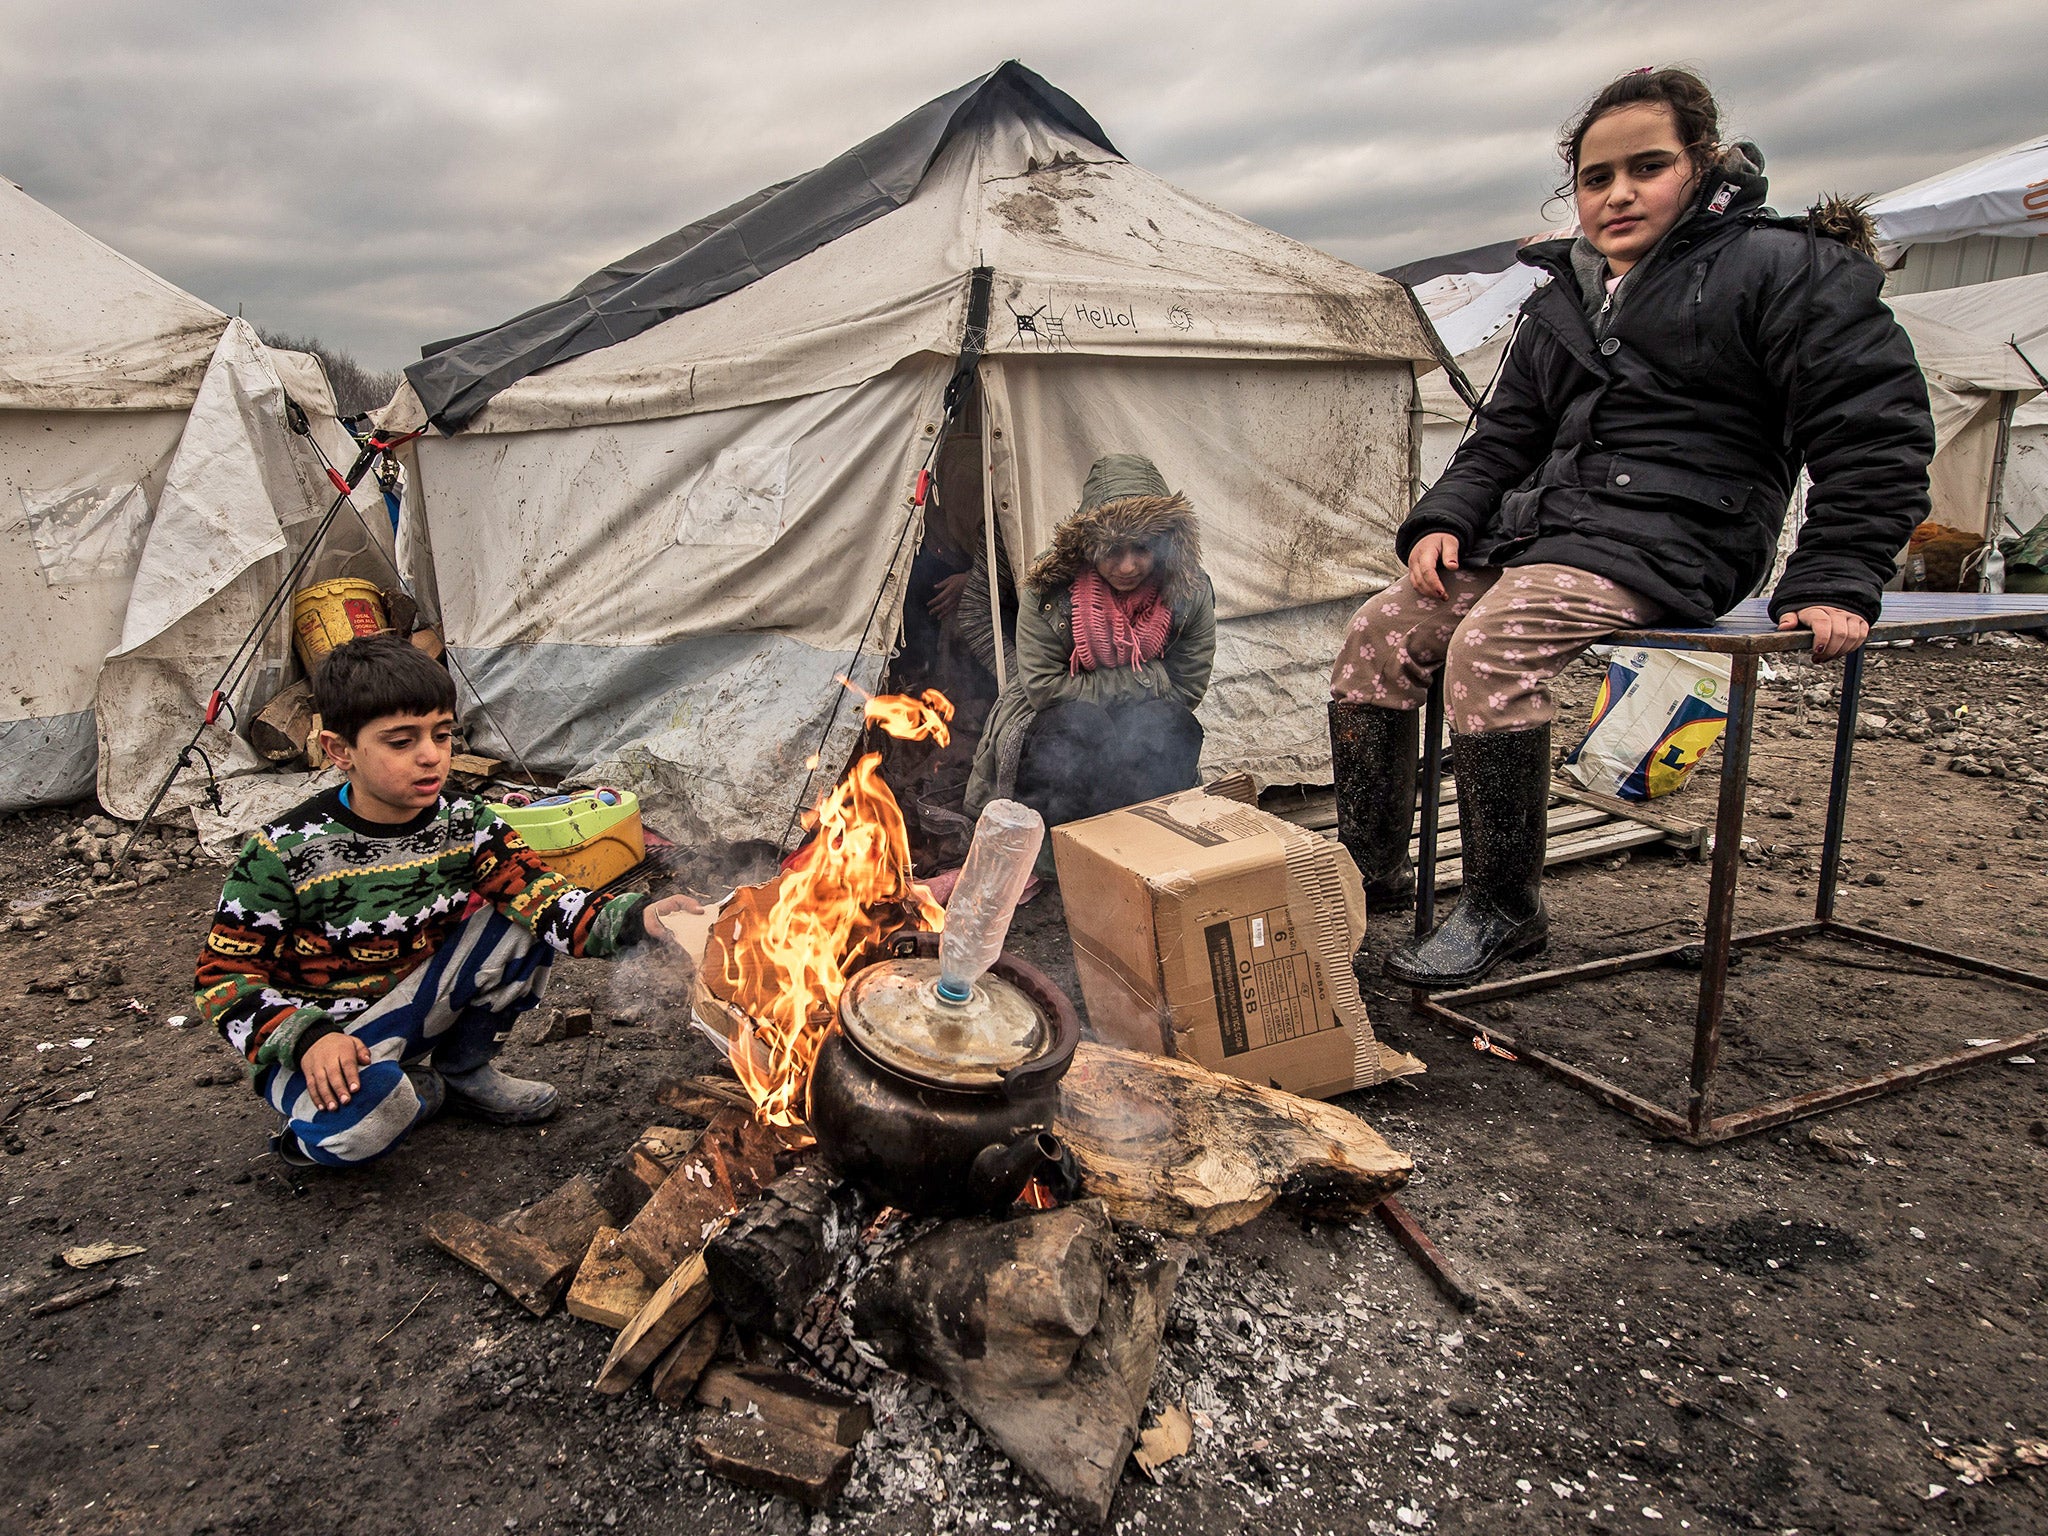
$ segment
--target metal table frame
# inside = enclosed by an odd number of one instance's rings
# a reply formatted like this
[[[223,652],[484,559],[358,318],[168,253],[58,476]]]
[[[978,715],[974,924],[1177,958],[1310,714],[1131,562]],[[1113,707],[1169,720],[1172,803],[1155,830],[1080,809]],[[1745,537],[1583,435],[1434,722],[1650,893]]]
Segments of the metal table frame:
[[[1682,1115],[1538,1047],[1527,1028],[1512,1036],[1461,1011],[1562,986],[1667,964],[1694,944],[1669,945],[1431,995],[1417,989],[1414,1008],[1467,1035],[1487,1038],[1526,1062],[1675,1139],[1706,1147],[1912,1086],[2048,1042],[2048,1027],[1902,1066],[1827,1088],[1715,1115],[1710,1107],[1732,949],[1821,934],[1907,955],[2025,988],[2048,992],[2048,976],[1844,923],[1834,913],[1859,699],[1867,648],[1851,653],[1844,665],[1814,919],[1737,934],[1734,914],[1760,658],[1767,654],[1811,649],[1810,631],[1777,631],[1759,599],[1746,602],[1712,628],[1623,631],[1612,637],[1614,644],[1715,652],[1733,657],[1730,699],[1717,814],[1686,1110]],[[1870,640],[1913,639],[2048,627],[2048,595],[1887,594]],[[1428,700],[1422,773],[1421,842],[1417,876],[1416,930],[1419,937],[1434,927],[1436,849],[1443,713],[1440,673]]]

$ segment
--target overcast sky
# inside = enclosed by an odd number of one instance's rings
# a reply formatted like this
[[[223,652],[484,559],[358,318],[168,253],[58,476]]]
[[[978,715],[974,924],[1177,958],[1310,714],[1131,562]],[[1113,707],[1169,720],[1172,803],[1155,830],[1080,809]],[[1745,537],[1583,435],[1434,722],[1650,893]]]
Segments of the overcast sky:
[[[1825,191],[1881,192],[2048,129],[2048,6],[2037,0],[1578,2],[1439,0],[1250,5],[1238,0],[911,3],[907,0],[702,5],[625,0],[282,4],[257,0],[0,0],[0,173],[106,242],[216,305],[272,329],[319,336],[378,368],[402,366],[424,341],[481,328],[560,293],[609,260],[767,183],[810,168],[927,100],[1015,56],[1078,98],[1128,157],[1205,199],[1373,269],[1545,228],[1557,123],[1611,75],[1644,63],[1689,62],[1709,74],[1734,130],[1764,146],[1781,208]]]

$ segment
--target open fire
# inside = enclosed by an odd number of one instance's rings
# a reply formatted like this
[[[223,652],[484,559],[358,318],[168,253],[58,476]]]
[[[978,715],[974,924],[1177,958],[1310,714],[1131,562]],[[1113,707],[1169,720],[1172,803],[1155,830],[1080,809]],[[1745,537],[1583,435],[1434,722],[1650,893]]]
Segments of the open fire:
[[[708,980],[719,997],[744,1016],[730,1050],[733,1069],[754,1100],[760,1119],[783,1126],[801,1123],[809,1072],[833,1019],[849,973],[866,955],[903,929],[939,931],[945,911],[914,878],[906,826],[900,807],[880,774],[881,752],[866,752],[804,819],[815,836],[787,862],[779,879],[735,893],[714,932]],[[953,705],[935,689],[918,696],[869,696],[864,707],[866,723],[900,740],[949,743]]]

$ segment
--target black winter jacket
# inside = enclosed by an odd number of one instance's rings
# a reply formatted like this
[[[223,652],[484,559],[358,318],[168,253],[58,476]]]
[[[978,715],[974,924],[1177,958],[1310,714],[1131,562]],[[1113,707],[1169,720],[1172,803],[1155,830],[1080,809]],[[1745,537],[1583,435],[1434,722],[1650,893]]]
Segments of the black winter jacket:
[[[1765,179],[1741,161],[1706,178],[1695,206],[1628,275],[1605,316],[1589,318],[1565,239],[1534,244],[1520,255],[1552,278],[1526,300],[1495,385],[1465,442],[1398,531],[1400,557],[1429,532],[1456,534],[1464,566],[1562,563],[1604,575],[1664,605],[1667,621],[1709,623],[1750,594],[1768,571],[1802,460],[1813,478],[1801,538],[1770,603],[1772,616],[1820,602],[1874,619],[1896,556],[1928,509],[1927,466],[1935,445],[1925,386],[1909,340],[1879,296],[1883,274],[1871,259],[1764,207]]]

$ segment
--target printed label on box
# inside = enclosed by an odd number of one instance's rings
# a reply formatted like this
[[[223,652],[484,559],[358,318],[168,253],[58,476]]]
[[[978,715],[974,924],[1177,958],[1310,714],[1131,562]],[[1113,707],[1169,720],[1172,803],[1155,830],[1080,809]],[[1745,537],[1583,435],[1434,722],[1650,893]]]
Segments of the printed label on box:
[[[1233,1056],[1336,1026],[1323,1018],[1310,955],[1296,940],[1289,913],[1283,907],[1213,924],[1204,930],[1224,1056]]]

